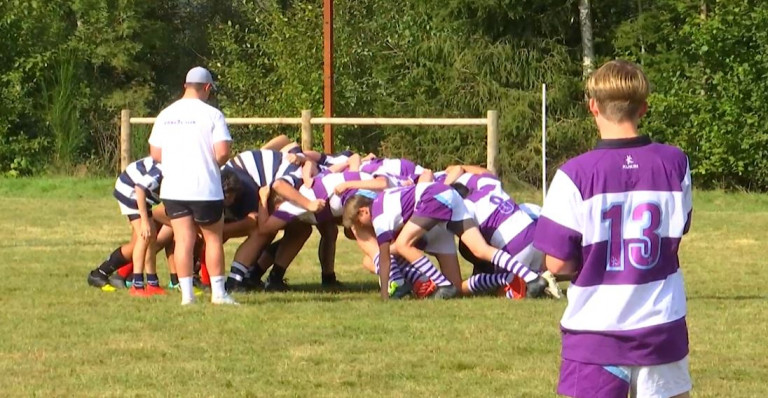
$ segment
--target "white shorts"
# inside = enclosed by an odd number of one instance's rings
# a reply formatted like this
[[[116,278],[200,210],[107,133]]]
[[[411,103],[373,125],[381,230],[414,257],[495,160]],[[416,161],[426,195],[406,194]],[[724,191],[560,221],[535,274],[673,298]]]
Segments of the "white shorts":
[[[125,205],[122,203],[118,201],[118,204],[120,208],[121,214],[127,216],[135,215],[139,215],[139,213],[138,209],[134,209]],[[151,211],[151,207],[149,205],[147,210]]]
[[[446,229],[446,222],[441,222],[428,231],[423,237],[427,243],[424,249],[425,252],[432,255],[439,254],[456,254],[457,250],[455,238],[454,234]]]
[[[561,364],[560,377],[557,393],[562,395],[577,398],[591,398],[596,396],[644,398],[669,398],[690,391],[692,386],[689,370],[689,361],[687,357],[675,362],[651,366],[607,366],[583,363],[564,359]]]
[[[630,375],[630,397],[635,398],[667,398],[687,392],[692,389],[692,383],[689,370],[689,359],[687,355],[686,357],[679,361],[655,366],[644,366],[622,367],[629,371]]]

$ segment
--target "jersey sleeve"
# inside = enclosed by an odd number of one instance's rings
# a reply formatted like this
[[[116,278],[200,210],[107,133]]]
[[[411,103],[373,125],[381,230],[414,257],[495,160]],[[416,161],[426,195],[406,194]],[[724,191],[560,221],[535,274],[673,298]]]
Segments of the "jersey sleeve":
[[[166,135],[162,127],[162,112],[156,119],[151,131],[150,135],[148,139],[148,143],[152,146],[162,148],[165,140]]]
[[[156,166],[151,168],[147,174],[143,175],[139,181],[136,181],[136,184],[142,187],[146,190],[156,192],[159,188],[160,184],[162,180],[162,173],[159,167]]]
[[[308,211],[288,201],[285,201],[276,209],[273,215],[275,217],[286,222],[290,222],[307,212]]]
[[[382,216],[374,217],[372,221],[378,244],[381,244],[393,241],[395,236],[394,235],[394,227],[386,218]]]
[[[213,120],[213,142],[232,141],[232,139],[224,116],[221,112],[217,112]]]
[[[569,260],[578,257],[582,244],[582,235],[583,227],[580,214],[582,199],[580,191],[568,175],[559,170],[554,177],[543,206],[537,224],[534,237],[534,247],[549,255],[562,260]]]
[[[692,198],[692,185],[690,168],[688,159],[686,159],[686,166],[685,175],[681,183],[682,193],[683,193],[682,198],[683,205],[686,216],[686,220],[684,229],[682,234],[687,234],[690,229],[692,217],[692,211],[693,207]]]

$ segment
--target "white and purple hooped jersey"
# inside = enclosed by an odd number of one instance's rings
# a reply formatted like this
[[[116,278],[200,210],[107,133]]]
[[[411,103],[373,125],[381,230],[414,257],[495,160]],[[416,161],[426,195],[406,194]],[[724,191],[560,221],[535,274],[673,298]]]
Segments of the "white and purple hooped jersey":
[[[574,361],[605,365],[649,366],[679,361],[688,354],[688,339],[686,322],[686,303],[682,273],[679,268],[678,247],[690,224],[692,207],[690,171],[687,156],[677,147],[654,143],[646,136],[631,139],[601,140],[596,149],[568,161],[556,173],[545,201],[535,234],[534,245],[545,253],[558,259],[575,261],[578,273],[568,290],[568,305],[561,320],[563,336],[562,357]]]
[[[159,195],[160,187],[163,178],[161,165],[157,163],[150,157],[146,157],[129,164],[116,181],[113,195],[121,205],[129,209],[138,210],[135,193],[135,187],[140,186],[144,188],[146,193],[146,200],[150,207],[160,203]]]
[[[321,199],[326,200],[326,205],[324,209],[319,212],[315,213],[313,217],[306,216],[309,212],[305,209],[291,202],[284,202],[275,211],[274,216],[284,221],[289,222],[297,218],[299,218],[309,223],[320,223],[332,220],[343,215],[343,208],[348,199],[354,196],[356,189],[349,189],[345,191],[340,195],[336,195],[334,191],[337,186],[345,182],[352,181],[362,181],[374,179],[371,175],[359,172],[342,172],[319,175],[314,177],[312,187],[308,188],[302,185],[299,189],[300,193],[309,200]]]
[[[458,221],[471,218],[458,193],[450,187],[439,183],[430,182],[428,183],[419,183],[411,186],[387,189],[378,195],[371,205],[371,215],[373,227],[379,244],[393,241],[404,224],[413,216],[417,216],[442,221]]]
[[[498,177],[490,173],[475,174],[469,173],[463,173],[455,182],[466,186],[470,191],[474,191],[491,187],[496,190],[503,192],[502,184]],[[444,183],[447,177],[447,173],[443,171],[434,174],[435,182],[439,182]]]
[[[349,158],[353,155],[352,151],[347,150],[338,153],[332,154],[321,154],[318,164],[320,167],[324,167],[326,168],[334,165],[341,164],[349,160]]]
[[[254,150],[240,153],[232,159],[228,161],[226,165],[246,171],[259,187],[270,186],[277,180],[281,179],[286,181],[295,187],[301,182],[301,167],[286,161],[281,152],[270,150]]]
[[[525,251],[536,250],[532,247],[536,223],[535,218],[516,203],[502,190],[486,184],[482,189],[471,191],[464,200],[466,207],[473,215],[485,240],[492,246],[503,250],[514,257]],[[536,269],[538,264],[525,264]]]
[[[419,176],[424,172],[424,168],[407,159],[377,158],[364,162],[361,166],[360,171],[373,175],[375,177],[384,175],[390,178],[397,178],[405,180],[417,181]]]

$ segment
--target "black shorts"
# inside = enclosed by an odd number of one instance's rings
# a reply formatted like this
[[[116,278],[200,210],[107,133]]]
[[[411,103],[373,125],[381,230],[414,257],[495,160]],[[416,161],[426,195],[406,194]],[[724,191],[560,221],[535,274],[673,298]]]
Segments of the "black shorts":
[[[131,222],[133,221],[141,218],[139,214],[129,214],[131,215],[127,215],[129,222]],[[148,218],[151,219],[152,219],[152,213],[151,209],[148,209]]]
[[[224,204],[223,200],[203,201],[164,200],[166,215],[171,219],[176,219],[188,216],[192,216],[194,221],[199,225],[210,225],[219,221],[223,216]]]

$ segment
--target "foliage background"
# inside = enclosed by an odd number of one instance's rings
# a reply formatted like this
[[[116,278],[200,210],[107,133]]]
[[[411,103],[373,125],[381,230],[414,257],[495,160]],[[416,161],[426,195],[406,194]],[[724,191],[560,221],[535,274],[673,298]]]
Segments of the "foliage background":
[[[118,111],[127,106],[137,114],[152,115],[179,96],[184,71],[197,64],[210,67],[223,87],[216,100],[227,116],[294,116],[303,108],[322,113],[322,0],[217,1],[213,0],[7,0],[0,3],[0,35],[12,39],[0,41],[0,173],[15,176],[49,173],[113,175],[117,169]],[[336,114],[344,116],[482,116],[489,108],[501,111],[500,173],[508,181],[540,185],[540,83],[548,84],[549,163],[553,169],[568,157],[590,148],[597,135],[584,107],[578,0],[335,0]],[[641,127],[656,140],[679,145],[689,153],[696,186],[760,190],[768,188],[766,113],[768,98],[768,3],[754,0],[669,0],[621,2],[593,0],[591,4],[597,64],[619,56],[640,63],[654,83],[649,112]],[[485,156],[483,129],[443,128],[336,128],[336,147],[409,157],[435,169],[458,162],[483,164]],[[298,137],[298,130],[266,127],[232,129],[239,149],[254,147],[280,131]],[[148,131],[138,130],[138,144]],[[146,147],[137,145],[136,157]]]

